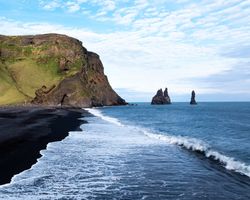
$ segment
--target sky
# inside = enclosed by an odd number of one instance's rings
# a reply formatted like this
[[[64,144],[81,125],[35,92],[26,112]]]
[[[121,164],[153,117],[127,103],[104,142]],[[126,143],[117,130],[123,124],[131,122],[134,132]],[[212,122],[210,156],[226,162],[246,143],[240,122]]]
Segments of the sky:
[[[130,102],[149,101],[159,88],[168,88],[172,101],[189,101],[192,89],[196,91],[198,101],[250,101],[250,0],[124,0],[4,0],[0,0],[0,35],[18,35],[48,33],[56,33],[65,34],[81,40],[86,48],[99,54],[104,65],[105,72],[113,88],[124,98]]]

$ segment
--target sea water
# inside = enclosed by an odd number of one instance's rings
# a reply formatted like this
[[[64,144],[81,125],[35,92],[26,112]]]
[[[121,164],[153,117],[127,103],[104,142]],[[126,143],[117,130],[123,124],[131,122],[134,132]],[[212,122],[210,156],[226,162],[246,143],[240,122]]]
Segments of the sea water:
[[[133,106],[110,107],[87,109],[94,115],[83,119],[89,122],[81,126],[82,131],[70,132],[69,136],[62,141],[49,144],[46,150],[41,151],[42,156],[32,168],[13,177],[11,183],[0,187],[0,199],[142,199],[250,199],[250,103],[201,103],[195,106],[184,103],[175,103],[171,105],[152,106],[148,103],[139,103]]]

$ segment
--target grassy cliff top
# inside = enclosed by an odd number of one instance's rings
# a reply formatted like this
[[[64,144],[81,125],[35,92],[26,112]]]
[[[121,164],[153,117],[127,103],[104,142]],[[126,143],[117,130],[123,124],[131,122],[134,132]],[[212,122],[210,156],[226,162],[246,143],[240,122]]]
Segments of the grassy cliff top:
[[[52,34],[44,34],[46,35],[26,36],[0,36],[0,105],[9,104],[15,104],[28,102],[35,97],[35,91],[44,85],[49,88],[57,84],[62,80],[75,74],[86,64],[86,59],[84,56],[87,50],[81,45],[81,42],[75,39],[64,35]]]

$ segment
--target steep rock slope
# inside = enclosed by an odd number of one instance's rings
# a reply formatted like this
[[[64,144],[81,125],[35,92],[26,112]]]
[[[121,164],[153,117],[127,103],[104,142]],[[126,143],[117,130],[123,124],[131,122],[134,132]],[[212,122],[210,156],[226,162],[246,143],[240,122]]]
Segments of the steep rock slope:
[[[106,76],[104,75],[104,71],[102,63],[98,55],[92,52],[87,51],[79,40],[64,35],[54,34],[43,34],[45,35],[25,36],[0,36],[0,105],[11,104],[34,104],[52,106],[75,106],[84,107],[108,105],[124,105],[126,103],[111,87]]]

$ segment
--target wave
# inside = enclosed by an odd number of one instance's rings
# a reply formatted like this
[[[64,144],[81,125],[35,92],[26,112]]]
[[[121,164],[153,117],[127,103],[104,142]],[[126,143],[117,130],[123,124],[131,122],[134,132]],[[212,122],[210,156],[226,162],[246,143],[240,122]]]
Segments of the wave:
[[[226,169],[234,171],[247,176],[250,177],[250,166],[242,162],[235,160],[235,158],[224,155],[223,154],[211,149],[209,145],[202,141],[194,138],[190,138],[181,136],[173,136],[157,134],[144,131],[144,134],[151,138],[158,139],[167,142],[167,143],[177,145],[189,150],[202,153],[206,157],[219,162],[223,165]]]
[[[97,117],[99,117],[104,120],[111,123],[115,124],[119,126],[124,126],[118,119],[111,117],[103,115],[101,111],[95,108],[90,108],[92,109],[84,109],[86,110],[90,113]]]
[[[143,128],[127,125],[126,126],[127,128],[140,129],[141,132],[148,137],[166,142],[166,143],[176,145],[192,151],[201,153],[206,157],[215,161],[217,161],[221,163],[227,170],[231,170],[247,176],[250,177],[250,166],[243,162],[237,161],[235,158],[227,156],[212,149],[210,145],[209,145],[203,141],[195,138],[191,138],[183,136],[176,136],[165,134],[160,134],[151,132]],[[119,126],[125,126],[125,125],[121,123],[118,119],[111,117],[103,115],[101,111],[97,109],[93,108],[95,109],[85,109],[87,110],[92,114],[104,120]]]

